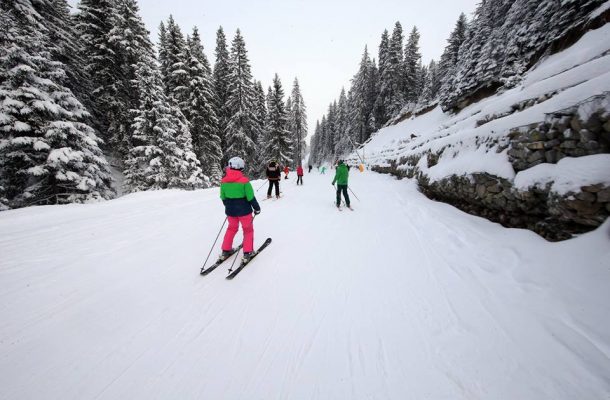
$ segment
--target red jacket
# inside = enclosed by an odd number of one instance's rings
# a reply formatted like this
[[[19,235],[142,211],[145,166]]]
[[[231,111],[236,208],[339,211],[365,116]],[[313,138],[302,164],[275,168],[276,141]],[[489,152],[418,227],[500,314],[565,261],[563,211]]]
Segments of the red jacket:
[[[303,176],[303,169],[300,165],[298,168],[297,166],[297,176]]]
[[[287,165],[284,169],[284,173],[287,174],[288,174],[290,170],[288,166]]]

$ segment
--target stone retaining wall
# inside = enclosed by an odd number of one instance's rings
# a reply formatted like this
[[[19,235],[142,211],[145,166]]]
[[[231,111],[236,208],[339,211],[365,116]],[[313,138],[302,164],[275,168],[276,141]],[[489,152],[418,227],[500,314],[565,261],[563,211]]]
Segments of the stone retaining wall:
[[[579,191],[560,196],[550,190],[550,185],[522,190],[515,189],[512,181],[485,173],[477,173],[466,176],[450,176],[439,181],[430,182],[426,175],[419,170],[418,165],[422,157],[426,157],[428,168],[436,164],[440,155],[427,152],[395,160],[388,160],[386,166],[378,166],[371,168],[377,172],[393,174],[398,177],[416,178],[421,191],[430,198],[449,203],[469,213],[487,218],[505,226],[530,229],[549,240],[564,240],[576,234],[592,230],[603,223],[610,214],[610,187],[602,184],[582,186]],[[610,152],[610,94],[599,95],[571,108],[548,114],[543,122],[512,130],[509,134],[510,141],[508,155],[515,171],[522,171],[542,163],[555,163],[564,157],[576,157]]]

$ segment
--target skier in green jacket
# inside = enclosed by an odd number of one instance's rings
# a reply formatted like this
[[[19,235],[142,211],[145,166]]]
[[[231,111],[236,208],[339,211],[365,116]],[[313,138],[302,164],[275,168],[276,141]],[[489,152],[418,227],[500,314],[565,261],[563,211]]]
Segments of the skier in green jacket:
[[[348,181],[349,171],[343,160],[339,160],[334,179],[333,179],[332,183],[333,187],[337,182],[336,195],[336,204],[337,208],[340,208],[341,198],[341,194],[342,192],[344,197],[346,206],[351,209],[350,204],[350,199],[348,193]]]

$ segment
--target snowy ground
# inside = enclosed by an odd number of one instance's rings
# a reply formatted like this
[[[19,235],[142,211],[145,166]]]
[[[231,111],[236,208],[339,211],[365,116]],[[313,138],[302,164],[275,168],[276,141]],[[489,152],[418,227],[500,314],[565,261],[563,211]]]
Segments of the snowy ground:
[[[198,272],[224,216],[217,189],[193,192],[168,191],[136,194],[102,204],[30,208],[0,213],[0,399],[571,399],[610,399],[610,221],[596,231],[566,242],[548,243],[530,231],[509,229],[424,198],[410,182],[371,173],[352,173],[351,184],[361,201],[354,200],[355,212],[334,210],[331,176],[305,175],[305,187],[283,182],[284,199],[260,202],[264,211],[255,221],[257,244],[270,235],[274,243],[232,281],[225,280],[226,264],[204,278]]]

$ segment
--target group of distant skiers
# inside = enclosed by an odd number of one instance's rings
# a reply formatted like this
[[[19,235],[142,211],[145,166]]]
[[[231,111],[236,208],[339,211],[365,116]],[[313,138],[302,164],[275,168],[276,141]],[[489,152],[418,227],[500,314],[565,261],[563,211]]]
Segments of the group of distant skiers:
[[[245,167],[245,161],[239,157],[234,157],[229,160],[225,175],[221,180],[220,191],[220,197],[223,202],[228,222],[228,227],[224,237],[220,259],[225,259],[235,253],[233,246],[233,240],[238,231],[240,223],[243,231],[243,257],[242,262],[247,262],[256,255],[253,247],[254,241],[254,233],[253,222],[254,216],[261,212],[261,208],[257,200],[252,186],[249,180],[242,172]],[[338,160],[335,176],[332,182],[333,187],[336,182],[336,207],[340,208],[342,193],[344,198],[346,206],[351,209],[348,188],[349,167],[342,160]],[[271,161],[266,168],[266,174],[269,184],[266,198],[271,198],[274,187],[276,199],[280,197],[279,183],[283,171],[287,180],[290,170],[288,166],[282,167],[275,161]],[[297,184],[303,185],[303,169],[300,164],[297,168]],[[321,174],[325,174],[326,166],[318,167]],[[312,169],[312,165],[308,165],[309,173]]]

